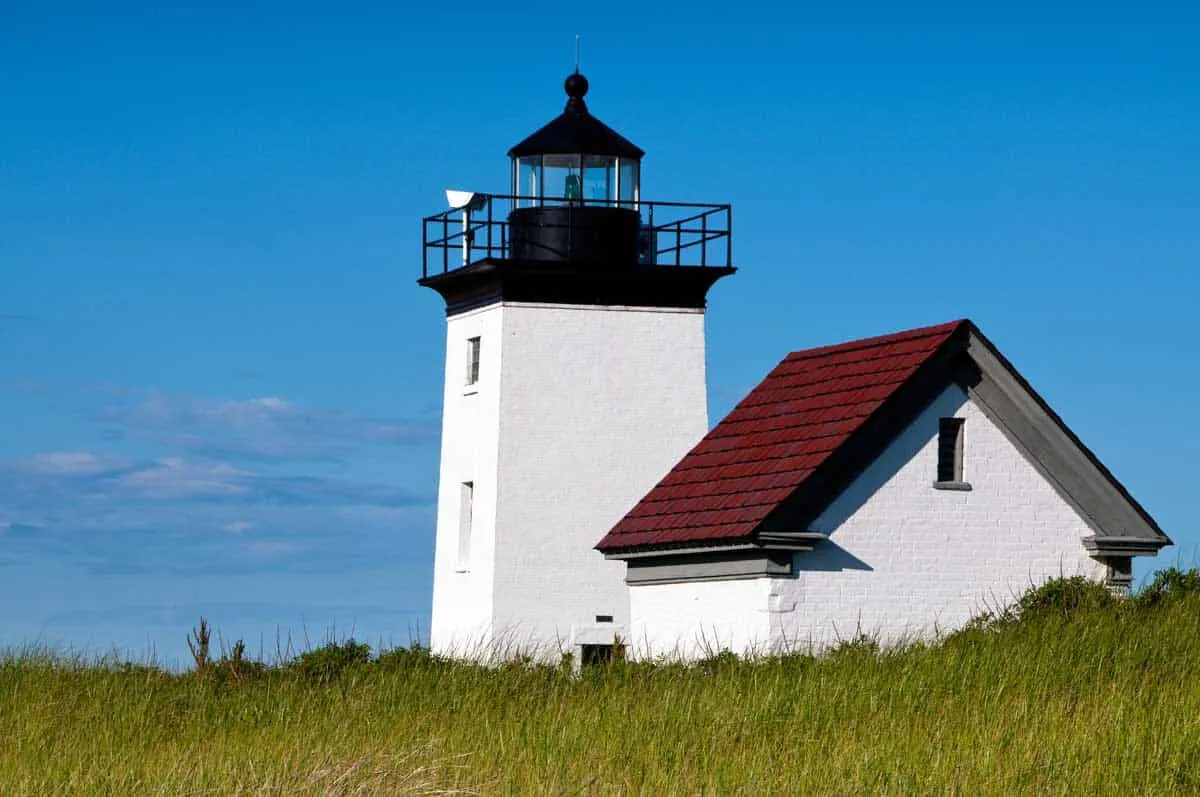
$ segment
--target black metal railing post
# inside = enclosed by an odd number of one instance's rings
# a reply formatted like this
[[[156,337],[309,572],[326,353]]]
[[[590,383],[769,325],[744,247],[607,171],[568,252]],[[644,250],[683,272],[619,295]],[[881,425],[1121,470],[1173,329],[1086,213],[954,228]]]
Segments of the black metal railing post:
[[[726,267],[731,267],[732,263],[732,216],[731,205],[725,205],[726,221]]]

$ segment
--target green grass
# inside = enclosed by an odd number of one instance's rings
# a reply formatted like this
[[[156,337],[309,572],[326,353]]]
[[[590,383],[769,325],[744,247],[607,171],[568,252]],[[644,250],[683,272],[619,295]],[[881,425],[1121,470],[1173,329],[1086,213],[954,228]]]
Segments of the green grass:
[[[349,644],[280,668],[214,663],[203,676],[23,651],[0,658],[0,794],[412,793],[561,794],[944,794],[1197,794],[1200,788],[1200,578],[1134,600],[1116,603],[1083,588],[1055,585],[1025,602],[1023,616],[983,621],[936,644],[879,652],[869,644],[850,644],[818,660],[800,655],[744,662],[727,655],[694,666],[623,664],[587,669],[577,678],[566,669],[521,665],[487,668],[442,662],[422,652],[397,651],[362,664],[363,649]]]

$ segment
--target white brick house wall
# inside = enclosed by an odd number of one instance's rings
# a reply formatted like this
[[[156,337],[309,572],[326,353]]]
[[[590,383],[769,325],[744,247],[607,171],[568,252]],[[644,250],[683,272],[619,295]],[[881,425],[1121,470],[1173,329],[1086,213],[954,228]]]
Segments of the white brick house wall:
[[[439,652],[479,653],[483,644],[501,652],[559,651],[579,642],[611,642],[614,634],[629,635],[629,597],[623,563],[605,560],[592,546],[708,431],[703,310],[504,303],[454,316],[448,322],[447,365],[431,644]],[[466,573],[456,571],[460,484],[473,479],[475,499],[471,561]],[[477,394],[463,396],[466,338],[481,336],[480,380]],[[612,623],[596,623],[597,614],[612,616]]]
[[[1063,574],[1103,579],[1105,567],[1088,556],[1080,539],[1092,533],[1083,520],[956,385],[947,389],[893,442],[812,525],[831,536],[813,551],[794,556],[794,577],[631,586],[631,613],[640,655],[672,654],[678,650],[704,654],[696,641],[702,637],[728,639],[733,651],[821,648],[864,632],[892,642],[958,627],[978,611],[1008,603],[1032,586]],[[972,485],[971,491],[936,490],[932,485],[936,477],[938,418],[964,417],[964,480]],[[747,631],[761,632],[759,617],[768,616],[765,646]]]
[[[663,657],[669,660],[693,660],[713,655],[723,650],[742,652],[768,650],[772,644],[772,617],[767,611],[774,580],[764,578],[630,586],[631,617],[630,651],[633,658]]]

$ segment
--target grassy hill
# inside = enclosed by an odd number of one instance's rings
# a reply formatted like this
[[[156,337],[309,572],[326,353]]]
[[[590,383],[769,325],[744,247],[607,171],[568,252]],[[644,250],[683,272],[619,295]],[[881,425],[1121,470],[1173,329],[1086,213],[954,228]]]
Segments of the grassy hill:
[[[421,650],[394,650],[375,657],[353,641],[321,648],[285,665],[269,667],[228,656],[197,673],[171,674],[147,666],[70,660],[38,652],[10,653],[0,661],[0,794],[412,793],[629,794],[856,794],[860,793],[1127,794],[1200,794],[1200,574],[1167,571],[1135,599],[1117,601],[1084,583],[1058,581],[1032,593],[1004,617],[984,619],[936,643],[883,651],[861,639],[818,659],[800,655],[744,661],[725,654],[690,667],[666,664],[617,664],[583,670],[514,664],[490,669],[440,661]]]

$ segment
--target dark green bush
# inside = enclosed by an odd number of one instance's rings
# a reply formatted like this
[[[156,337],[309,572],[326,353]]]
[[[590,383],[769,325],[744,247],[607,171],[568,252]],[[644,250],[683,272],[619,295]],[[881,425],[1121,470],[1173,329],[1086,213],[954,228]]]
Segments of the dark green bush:
[[[1054,579],[1025,593],[1008,612],[1008,619],[1024,620],[1045,617],[1070,617],[1079,613],[1117,607],[1119,600],[1104,585],[1081,576]]]
[[[709,674],[713,674],[723,671],[730,671],[736,669],[742,661],[736,654],[727,649],[723,649],[696,662],[695,666],[699,670]]]
[[[1172,567],[1155,573],[1154,579],[1139,592],[1134,599],[1137,605],[1145,608],[1156,606],[1168,601],[1191,595],[1200,595],[1200,573],[1195,568],[1185,571]]]
[[[348,670],[366,665],[370,662],[370,646],[365,643],[359,643],[351,638],[340,644],[331,641],[322,646],[301,654],[288,667],[310,681],[323,684],[337,680]]]
[[[433,666],[445,662],[432,656],[430,649],[414,642],[408,648],[398,647],[380,652],[374,660],[374,664],[382,670],[391,672],[396,671],[405,671]]]

